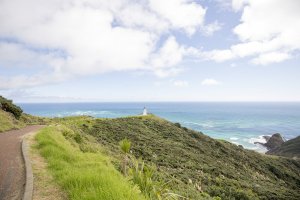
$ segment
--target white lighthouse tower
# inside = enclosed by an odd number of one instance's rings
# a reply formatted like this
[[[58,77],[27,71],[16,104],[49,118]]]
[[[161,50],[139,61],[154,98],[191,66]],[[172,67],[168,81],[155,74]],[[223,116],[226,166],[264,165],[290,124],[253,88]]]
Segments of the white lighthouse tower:
[[[147,111],[146,107],[144,107],[143,112],[143,114],[141,115],[146,116],[147,115]]]

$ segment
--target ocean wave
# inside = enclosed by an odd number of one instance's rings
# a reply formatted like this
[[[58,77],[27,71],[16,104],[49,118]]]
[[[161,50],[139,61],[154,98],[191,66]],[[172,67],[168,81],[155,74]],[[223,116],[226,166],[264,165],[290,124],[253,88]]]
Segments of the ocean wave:
[[[115,113],[110,111],[106,111],[104,110],[102,111],[69,111],[63,112],[56,114],[56,117],[74,116],[85,116],[83,115],[90,116],[95,116],[93,117],[102,116],[114,116],[117,114]]]
[[[257,150],[261,149],[257,146],[250,146],[252,147],[248,147],[247,149],[253,150]]]
[[[239,138],[235,137],[231,137],[228,139],[236,141],[237,140],[239,140]]]
[[[209,122],[198,123],[196,122],[184,122],[184,124],[187,124],[199,126],[205,128],[214,128],[215,127],[214,122],[209,121]]]
[[[99,115],[112,115],[115,113],[108,111],[75,111],[77,112],[73,112],[72,114],[77,115],[90,115],[94,116]]]
[[[248,142],[252,144],[255,144],[257,142],[262,143],[266,143],[266,138],[265,140],[264,135],[261,135],[255,138],[252,138],[248,139]]]
[[[246,147],[248,148],[247,149],[253,150],[260,153],[266,153],[267,152],[267,148],[266,148],[261,145],[258,145],[258,144],[254,146],[249,147],[251,146]]]
[[[240,143],[233,141],[230,142],[236,145],[240,145]]]

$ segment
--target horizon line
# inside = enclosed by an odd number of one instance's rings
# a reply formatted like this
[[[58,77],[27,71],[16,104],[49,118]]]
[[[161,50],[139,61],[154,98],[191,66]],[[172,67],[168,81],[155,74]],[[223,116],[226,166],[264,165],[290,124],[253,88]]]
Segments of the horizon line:
[[[73,104],[80,103],[300,103],[300,101],[76,101],[71,101],[59,102],[61,101],[53,102],[55,101],[47,102],[19,102],[17,101],[13,103],[24,104],[63,104],[65,103],[70,104],[75,103]]]

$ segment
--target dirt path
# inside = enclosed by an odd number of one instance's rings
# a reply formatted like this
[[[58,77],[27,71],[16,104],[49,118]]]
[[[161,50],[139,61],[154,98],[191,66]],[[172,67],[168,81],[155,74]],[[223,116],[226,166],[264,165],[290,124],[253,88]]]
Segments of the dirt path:
[[[36,126],[29,126],[25,128],[18,130],[14,130],[5,132],[0,134],[0,200],[21,200],[24,192],[25,180],[25,172],[24,163],[21,152],[21,146],[22,136],[28,133],[37,131],[44,126],[34,125]]]

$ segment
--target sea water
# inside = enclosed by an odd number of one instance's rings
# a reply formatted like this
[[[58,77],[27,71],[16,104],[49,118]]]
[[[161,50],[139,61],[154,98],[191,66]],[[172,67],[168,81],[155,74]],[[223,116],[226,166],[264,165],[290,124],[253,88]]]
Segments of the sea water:
[[[253,142],[265,142],[263,135],[271,135],[275,133],[280,133],[288,140],[300,135],[300,103],[217,103],[176,103],[172,102],[156,103],[150,103],[145,102],[141,103],[46,103],[40,104],[36,103],[28,104],[19,104],[24,110],[27,113],[40,116],[55,117],[59,117],[75,115],[86,115],[104,118],[114,118],[141,114],[145,106],[149,112],[173,122],[178,122],[183,126],[199,131],[213,138],[224,139],[238,145],[242,145],[246,148],[262,152],[267,150],[261,146]]]

